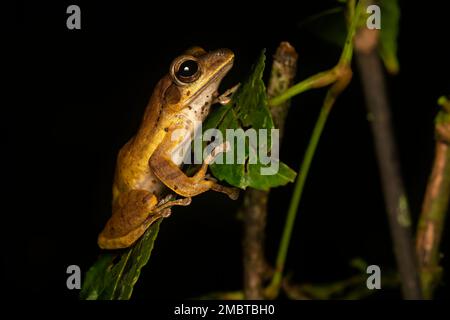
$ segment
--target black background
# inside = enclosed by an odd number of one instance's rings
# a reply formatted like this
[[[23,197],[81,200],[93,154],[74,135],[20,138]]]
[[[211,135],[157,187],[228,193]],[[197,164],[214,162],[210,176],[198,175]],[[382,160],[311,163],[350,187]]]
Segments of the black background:
[[[6,60],[8,81],[6,93],[11,99],[3,100],[1,124],[5,139],[2,154],[4,185],[2,213],[4,283],[11,295],[27,298],[40,297],[77,299],[78,292],[66,290],[66,266],[77,263],[85,272],[100,254],[95,239],[110,214],[111,190],[116,153],[135,132],[154,85],[167,72],[170,62],[186,48],[196,44],[211,49],[226,47],[236,52],[235,66],[223,82],[222,91],[243,79],[262,48],[267,48],[268,64],[280,40],[289,40],[300,53],[297,80],[334,66],[341,50],[297,26],[305,18],[334,6],[334,1],[310,1],[294,4],[277,0],[270,4],[254,3],[244,10],[242,4],[228,3],[145,4],[76,1],[49,4],[19,2],[7,16],[15,21],[7,27]],[[330,117],[310,172],[296,223],[286,268],[296,282],[328,282],[345,278],[355,273],[347,264],[353,257],[360,257],[388,272],[395,266],[372,141],[357,72],[347,91],[340,97]],[[162,225],[151,260],[136,286],[133,298],[188,298],[214,291],[237,290],[242,285],[241,226],[235,214],[240,202],[232,202],[222,195],[211,192],[195,198],[191,207],[179,208]],[[449,69],[450,50],[444,45],[449,28],[446,20],[449,13],[441,7],[444,2],[415,3],[403,1],[399,53],[401,73],[388,79],[395,131],[399,146],[403,172],[414,220],[419,212],[433,156],[433,120],[438,109],[436,99],[450,90]],[[293,100],[282,149],[281,159],[297,170],[317,116],[325,90],[305,93]],[[291,185],[272,191],[267,234],[267,258],[273,263],[292,189]],[[81,6],[82,30],[67,30],[66,25],[66,8],[70,3]],[[381,290],[374,298],[400,298],[398,290]],[[450,291],[446,275],[437,296],[442,298]],[[444,235],[442,252],[448,252],[449,237]],[[443,263],[448,271],[449,259],[444,255]]]

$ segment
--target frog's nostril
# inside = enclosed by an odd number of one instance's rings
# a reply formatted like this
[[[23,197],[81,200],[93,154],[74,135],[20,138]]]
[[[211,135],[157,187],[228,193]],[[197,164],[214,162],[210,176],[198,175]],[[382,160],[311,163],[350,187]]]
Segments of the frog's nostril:
[[[234,58],[234,53],[230,50],[226,48],[221,48],[223,49],[218,49],[217,52],[218,55],[226,57],[230,57],[231,59]]]

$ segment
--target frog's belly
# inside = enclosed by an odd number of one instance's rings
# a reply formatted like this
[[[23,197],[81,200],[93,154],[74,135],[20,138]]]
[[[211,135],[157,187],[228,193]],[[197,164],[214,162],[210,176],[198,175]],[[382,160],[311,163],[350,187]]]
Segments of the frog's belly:
[[[179,142],[170,153],[171,153],[171,159],[173,163],[180,167],[183,164],[193,164],[191,156],[192,151],[191,146],[193,139],[201,139],[202,132],[202,124],[204,120],[209,112],[211,104],[211,98],[206,99],[197,99],[191,103],[191,108],[185,108],[177,117],[181,119],[180,123],[184,123],[184,127],[180,128],[179,135]],[[196,156],[201,158],[203,156],[201,146],[201,140],[200,141],[200,148],[194,146],[194,151],[199,152]],[[212,96],[211,92],[208,97]]]

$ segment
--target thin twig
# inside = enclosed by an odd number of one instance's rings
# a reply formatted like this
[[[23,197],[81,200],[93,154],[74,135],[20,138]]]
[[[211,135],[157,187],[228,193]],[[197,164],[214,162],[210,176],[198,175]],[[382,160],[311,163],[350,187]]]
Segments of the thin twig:
[[[390,109],[386,91],[382,65],[376,51],[373,50],[362,52],[356,44],[356,57],[364,91],[367,109],[371,117],[371,124],[383,190],[395,255],[402,287],[403,297],[407,299],[421,299],[421,292],[416,260],[411,233],[411,223],[408,202],[400,172],[400,168],[396,145],[392,127]]]
[[[438,102],[443,108],[439,113],[436,119],[435,126],[436,141],[435,156],[432,172],[429,178],[417,231],[416,248],[418,257],[423,294],[426,299],[431,299],[435,289],[441,280],[442,270],[439,264],[441,255],[439,249],[448,208],[450,195],[450,101],[443,97]]]
[[[267,211],[267,204],[269,192],[250,188],[245,192],[242,209],[240,209],[244,218],[244,236],[243,240],[244,274],[244,288],[245,298],[254,300],[259,299],[263,299],[263,277],[267,264],[264,254],[264,239]],[[287,89],[291,85],[296,72],[297,53],[293,47],[287,42],[282,42],[275,53],[272,68],[268,89],[268,94],[269,98],[276,96]],[[288,101],[278,108],[270,108],[276,129],[277,127],[280,131],[280,141],[284,130],[285,119],[289,106]]]

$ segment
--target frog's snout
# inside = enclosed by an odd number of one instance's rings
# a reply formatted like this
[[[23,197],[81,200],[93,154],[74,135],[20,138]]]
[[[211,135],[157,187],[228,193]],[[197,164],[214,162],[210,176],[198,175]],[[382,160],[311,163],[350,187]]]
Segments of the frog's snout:
[[[216,55],[220,57],[226,61],[227,63],[232,62],[233,62],[234,58],[234,53],[229,49],[225,48],[221,48],[216,51]]]

